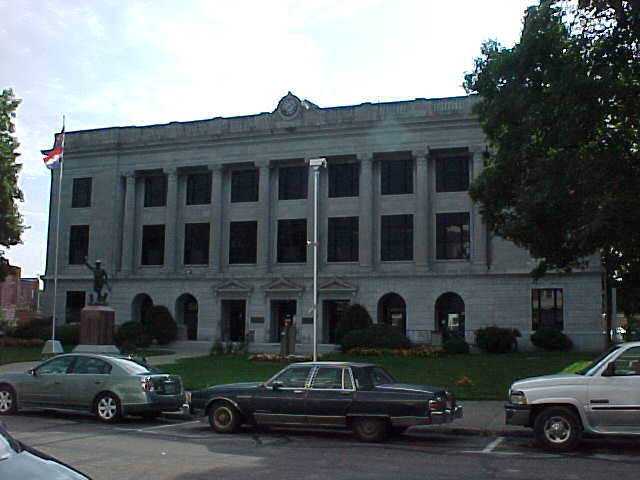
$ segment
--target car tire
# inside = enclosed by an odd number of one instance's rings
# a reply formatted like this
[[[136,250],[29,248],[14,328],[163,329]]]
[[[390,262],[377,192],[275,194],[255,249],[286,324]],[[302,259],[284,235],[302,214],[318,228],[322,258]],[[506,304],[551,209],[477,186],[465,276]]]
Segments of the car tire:
[[[388,423],[384,420],[380,418],[370,417],[363,417],[359,418],[355,418],[352,423],[353,432],[360,441],[367,442],[380,442],[384,440],[388,434],[389,428]]]
[[[16,393],[12,387],[8,385],[2,385],[0,388],[0,415],[9,415],[17,413],[18,410]]]
[[[113,423],[119,421],[122,417],[122,410],[120,400],[114,394],[108,393],[103,393],[96,398],[95,405],[95,414],[100,421],[107,423]]]
[[[578,444],[582,436],[582,426],[580,421],[576,414],[570,409],[566,407],[548,407],[538,414],[534,423],[534,433],[536,441],[540,446],[547,450],[555,452],[565,452],[574,449]]]
[[[208,413],[209,422],[212,429],[218,433],[222,433],[226,434],[236,432],[240,425],[240,413],[230,404],[225,402],[221,402],[215,404],[209,408]]]

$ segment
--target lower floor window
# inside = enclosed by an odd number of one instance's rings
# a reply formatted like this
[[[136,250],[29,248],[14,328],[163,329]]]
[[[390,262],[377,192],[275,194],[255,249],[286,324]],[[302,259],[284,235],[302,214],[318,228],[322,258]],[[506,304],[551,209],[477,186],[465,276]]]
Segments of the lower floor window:
[[[563,289],[551,288],[545,289],[532,289],[532,329],[535,330],[545,327],[549,327],[563,330],[564,326],[563,321]]]

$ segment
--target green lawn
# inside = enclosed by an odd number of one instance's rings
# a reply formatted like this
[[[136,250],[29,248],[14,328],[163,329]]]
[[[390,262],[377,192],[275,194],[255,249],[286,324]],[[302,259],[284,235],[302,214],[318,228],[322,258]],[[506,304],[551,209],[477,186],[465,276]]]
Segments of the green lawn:
[[[9,363],[35,361],[42,361],[45,357],[41,352],[43,347],[8,347],[2,348],[0,343],[0,365]],[[172,354],[174,351],[158,349],[149,349],[144,352],[146,357],[160,355]],[[72,345],[62,345],[65,353],[71,352],[74,346]]]
[[[463,355],[445,356],[435,359],[385,356],[373,357],[356,357],[339,354],[323,357],[322,360],[337,360],[370,362],[384,365],[400,382],[442,386],[448,386],[459,399],[474,400],[505,400],[508,387],[512,381],[521,378],[552,373],[558,373],[574,363],[594,359],[597,355],[593,353],[568,352],[570,353],[519,353],[499,355]],[[246,381],[264,381],[284,366],[285,362],[251,361],[242,356],[208,356],[180,360],[177,364],[160,366],[160,370],[181,375],[186,389],[195,389],[217,384]],[[466,376],[473,385],[459,387],[454,384]]]

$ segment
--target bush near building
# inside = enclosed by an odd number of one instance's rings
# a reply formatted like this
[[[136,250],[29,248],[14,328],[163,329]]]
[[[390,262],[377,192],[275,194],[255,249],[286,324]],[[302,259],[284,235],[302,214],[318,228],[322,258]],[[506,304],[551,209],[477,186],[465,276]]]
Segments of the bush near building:
[[[114,343],[124,351],[133,351],[139,348],[147,348],[151,343],[152,339],[146,328],[142,323],[135,321],[130,321],[122,324],[116,328],[114,335]]]
[[[385,324],[375,324],[363,329],[353,330],[345,334],[340,343],[343,352],[347,352],[353,349],[360,348],[367,348],[408,349],[412,346],[411,342],[398,328]]]
[[[165,345],[170,343],[177,338],[178,327],[170,312],[167,307],[160,305],[155,305],[148,310],[143,321],[145,327],[149,335],[160,345]]]
[[[572,343],[569,337],[564,334],[558,329],[550,327],[542,327],[537,330],[530,336],[532,344],[535,346],[546,351],[569,351],[572,347]]]
[[[369,327],[373,324],[371,317],[365,307],[360,304],[350,304],[345,310],[343,317],[341,318],[336,327],[336,342],[340,343],[344,335],[354,330],[360,330]]]
[[[481,350],[486,353],[493,353],[497,354],[508,353],[517,350],[517,337],[521,335],[517,330],[509,328],[503,328],[495,326],[487,326],[479,329],[475,331],[476,343]]]

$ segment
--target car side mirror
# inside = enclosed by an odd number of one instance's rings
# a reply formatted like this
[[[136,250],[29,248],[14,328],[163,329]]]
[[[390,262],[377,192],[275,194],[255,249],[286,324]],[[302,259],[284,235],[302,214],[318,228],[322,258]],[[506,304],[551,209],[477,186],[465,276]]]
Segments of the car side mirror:
[[[607,366],[605,370],[603,371],[602,376],[615,376],[616,374],[616,368],[615,361],[611,361]]]
[[[283,382],[279,381],[275,381],[271,383],[271,386],[273,390],[277,390],[284,386]]]

